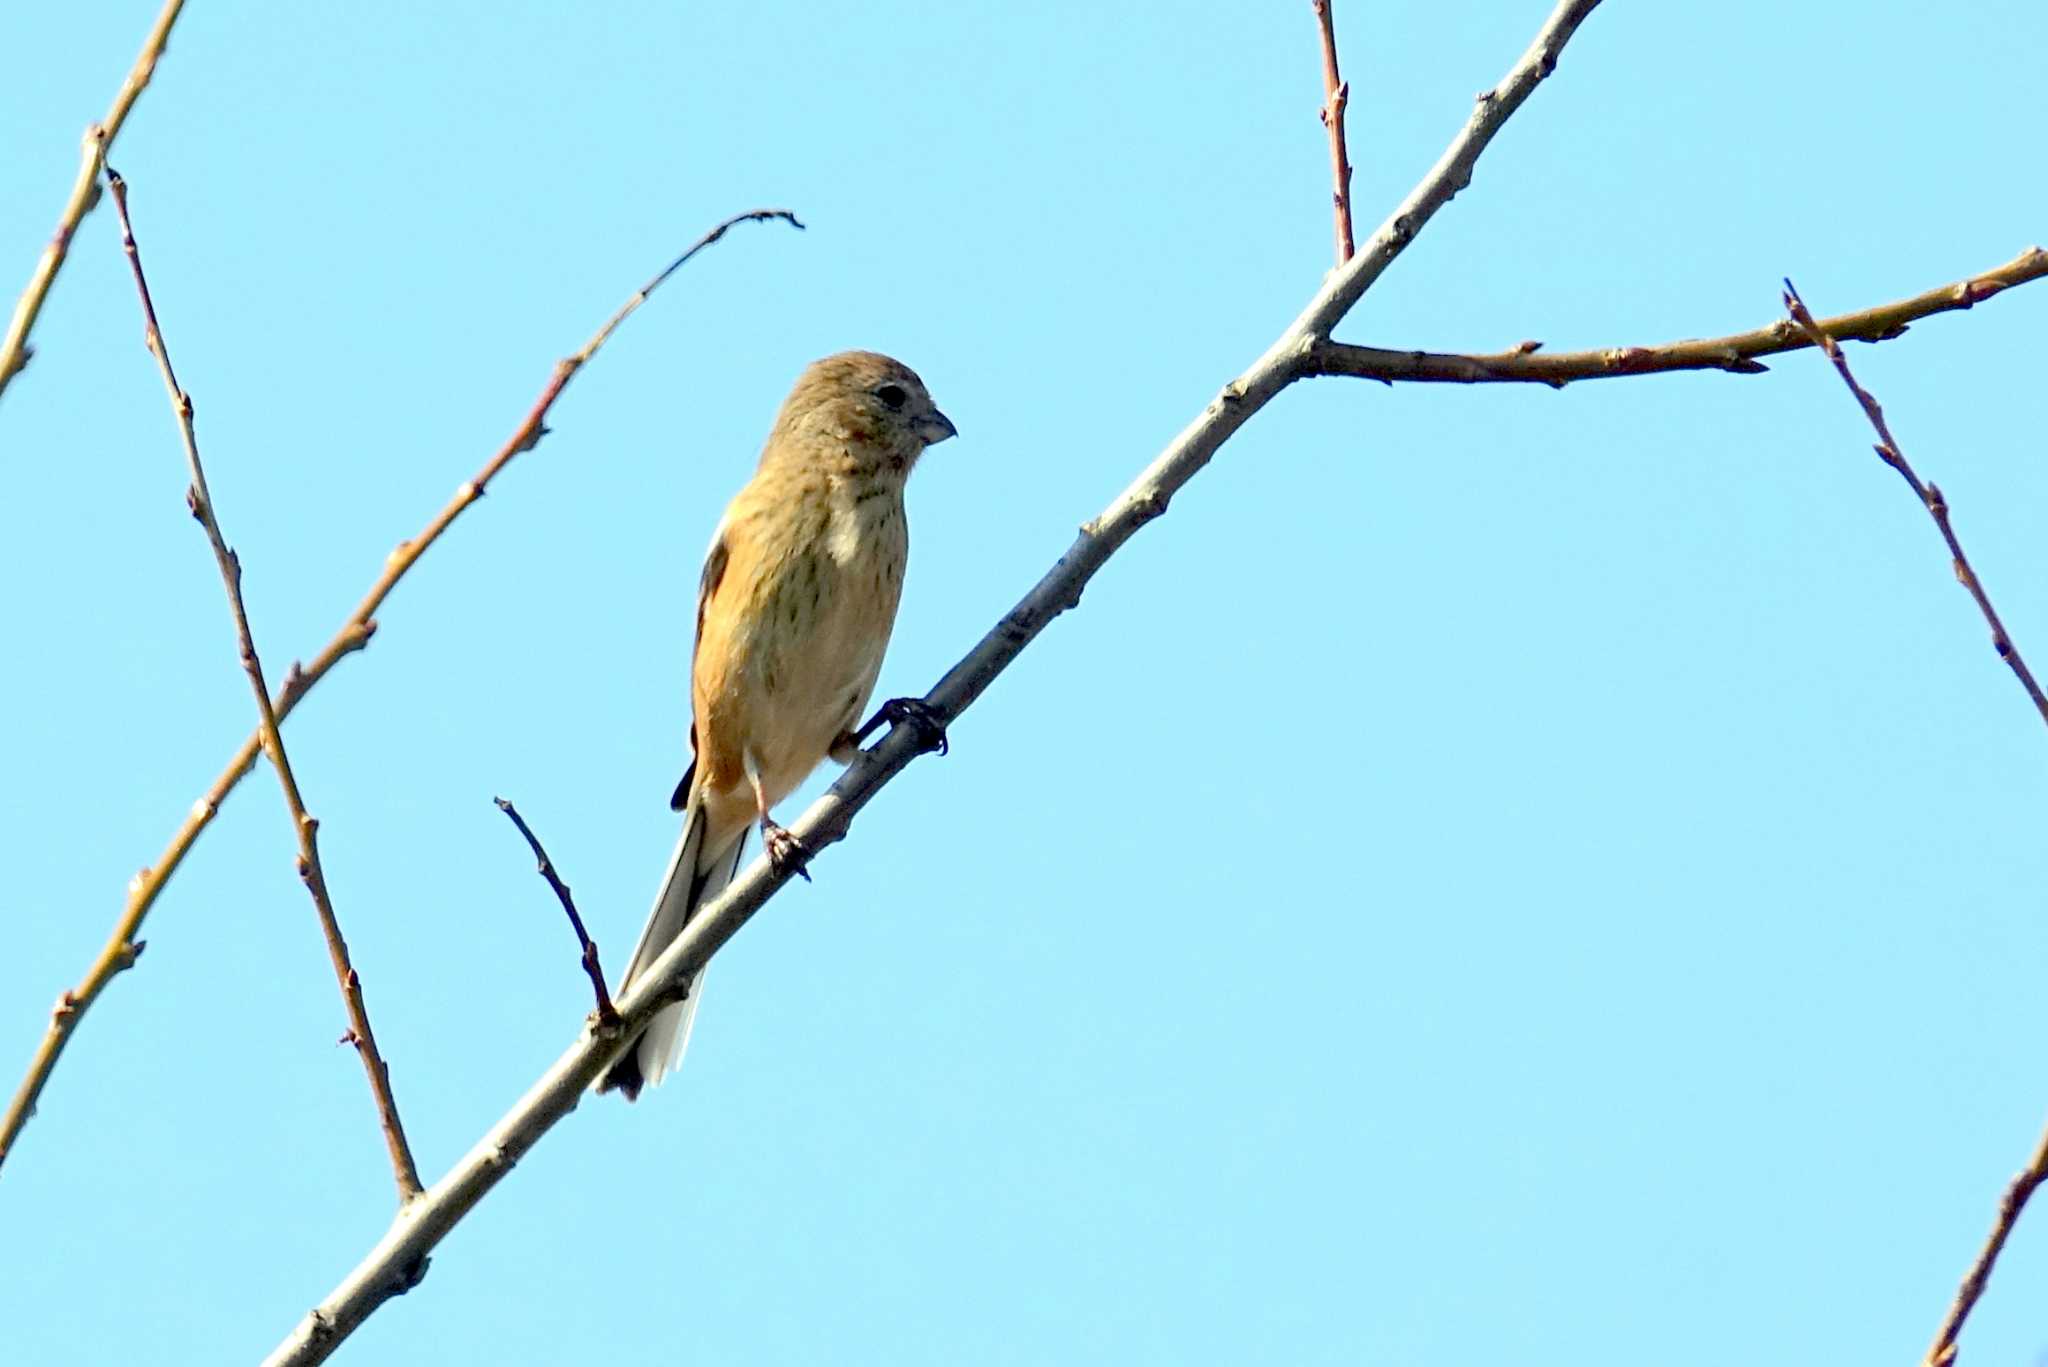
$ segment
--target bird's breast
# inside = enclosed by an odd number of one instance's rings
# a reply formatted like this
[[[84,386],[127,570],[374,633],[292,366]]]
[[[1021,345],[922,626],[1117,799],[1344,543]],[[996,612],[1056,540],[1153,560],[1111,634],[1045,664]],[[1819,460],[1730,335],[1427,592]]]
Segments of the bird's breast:
[[[900,567],[907,545],[907,525],[899,489],[880,482],[841,492],[831,503],[822,540],[823,551],[844,571],[857,572],[865,565],[878,571],[892,561]]]
[[[710,660],[699,658],[698,669],[713,732],[755,757],[771,802],[779,801],[820,763],[839,734],[855,725],[873,690],[894,622],[907,558],[907,529],[899,486],[834,490],[821,510],[815,503],[808,533],[796,532],[779,545],[750,542],[765,553],[751,559],[757,575],[723,661],[705,678]]]

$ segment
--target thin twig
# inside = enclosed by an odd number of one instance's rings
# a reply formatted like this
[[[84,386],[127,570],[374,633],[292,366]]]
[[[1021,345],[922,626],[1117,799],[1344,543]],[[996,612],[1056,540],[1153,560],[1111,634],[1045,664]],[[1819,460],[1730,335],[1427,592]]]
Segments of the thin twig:
[[[1948,1367],[1956,1360],[1958,1335],[1984,1291],[1993,1268],[2020,1215],[2036,1188],[2048,1179],[2048,1132],[2042,1133],[2027,1167],[2013,1178],[2001,1200],[1993,1228],[1960,1287],[1956,1297],[1924,1359],[1924,1367]]]
[[[420,534],[394,548],[370,589],[331,640],[308,665],[292,664],[273,701],[280,722],[288,717],[305,695],[341,661],[366,646],[376,629],[375,613],[418,561],[516,456],[535,447],[548,430],[544,421],[569,382],[638,306],[685,262],[741,222],[778,219],[803,227],[787,210],[754,210],[722,221],[633,294],[578,351],[556,363],[548,383],[509,439],[427,524]],[[0,1118],[0,1166],[4,1164],[78,1024],[115,976],[133,964],[143,944],[135,935],[158,897],[229,795],[254,766],[261,751],[261,734],[252,732],[192,808],[154,865],[143,868],[129,883],[125,905],[107,941],[79,984],[63,992],[23,1079]]]
[[[1879,403],[1855,379],[1846,357],[1834,339],[1813,317],[1789,280],[1784,281],[1784,303],[1793,320],[1827,356],[1863,410],[1879,438],[1875,451],[1902,477],[1932,517],[1950,552],[1954,574],[1975,602],[1990,629],[1994,650],[2011,670],[2044,721],[2048,724],[2048,701],[1993,606],[1979,576],[1972,567],[1953,528],[1946,499],[1936,484],[1921,480],[1894,439]]]
[[[1893,436],[1878,400],[1856,380],[1831,325],[1815,320],[1790,280],[1785,280],[1783,299],[1791,320],[1811,343],[1821,348],[1853,395],[1879,439],[1874,449],[1903,478],[1934,521],[1950,553],[1955,575],[1972,597],[1990,629],[1994,648],[2011,670],[2044,720],[2048,723],[2048,701],[2010,637],[1954,532],[1946,499],[1936,485],[1921,480]],[[1956,1357],[1960,1332],[1984,1292],[1994,1266],[2033,1192],[2048,1178],[2048,1133],[2042,1135],[2027,1166],[2012,1180],[2002,1198],[1993,1228],[1967,1274],[1925,1357],[1925,1367],[1949,1367]]]
[[[1305,375],[1366,378],[1389,382],[1488,383],[1538,383],[1560,388],[1573,381],[1679,371],[1714,370],[1746,374],[1763,373],[1768,369],[1755,358],[1804,349],[1815,344],[1792,321],[1783,318],[1755,330],[1718,338],[1548,354],[1531,342],[1494,354],[1455,354],[1395,350],[1322,341],[1302,360]],[[1969,309],[2010,287],[2048,276],[2048,251],[2032,246],[2011,261],[1991,271],[1908,298],[1820,321],[1820,329],[1838,340],[1885,341],[1901,336],[1912,322],[1944,312]]]
[[[1348,83],[1342,79],[1337,54],[1330,0],[1310,0],[1319,26],[1325,91],[1325,101],[1320,110],[1320,119],[1329,133],[1334,187],[1333,200],[1337,263],[1340,267],[1351,258],[1354,248],[1350,196],[1352,168],[1348,158],[1345,115],[1348,102]]]
[[[54,233],[39,259],[0,344],[0,394],[32,357],[28,339],[55,279],[65,261],[77,227],[98,200],[100,170],[133,105],[151,79],[185,0],[167,0],[104,119],[88,127],[83,139],[81,166]]]
[[[960,716],[1059,614],[1077,605],[1085,585],[1140,528],[1165,512],[1171,496],[1201,470],[1230,436],[1295,378],[1292,361],[1341,316],[1406,245],[1422,222],[1451,197],[1502,123],[1552,70],[1561,48],[1599,0],[1565,0],[1549,17],[1534,44],[1481,104],[1435,167],[1373,239],[1330,279],[1266,353],[1205,408],[1101,515],[1087,523],[1065,554],[923,699],[930,720],[943,726]],[[380,1306],[413,1285],[427,1255],[545,1134],[577,1105],[587,1088],[662,1006],[681,998],[693,976],[795,872],[758,856],[721,895],[694,915],[679,937],[622,993],[616,1028],[589,1021],[578,1039],[450,1171],[400,1218],[331,1294],[304,1318],[266,1360],[266,1367],[303,1367],[323,1361]],[[814,852],[844,837],[854,816],[930,744],[924,723],[893,725],[789,830]]]
[[[1813,345],[1820,346],[1856,400],[1879,439],[1874,449],[1907,483],[1936,524],[1951,555],[1955,575],[1974,600],[1991,631],[1994,649],[2011,669],[2044,721],[2048,723],[2048,701],[2002,622],[1954,532],[1947,501],[1936,484],[1922,481],[1900,448],[1876,398],[1856,380],[1830,325],[1815,320],[1790,280],[1784,282],[1784,304],[1792,320]],[[2013,1178],[2001,1200],[1993,1227],[1967,1274],[1924,1359],[1925,1367],[1948,1367],[1956,1358],[1960,1332],[1985,1290],[1995,1264],[2032,1194],[2048,1177],[2048,1132],[2043,1133],[2026,1168]]]
[[[541,843],[512,803],[501,797],[494,797],[494,803],[510,819],[537,859],[538,871],[556,895],[579,942],[582,967],[590,980],[594,991],[596,1020],[601,1025],[616,1025],[618,1016],[608,990],[599,959],[598,947],[588,934],[569,888],[561,878]]]
[[[173,406],[190,476],[186,505],[207,536],[226,589],[242,664],[256,699],[262,744],[276,771],[298,845],[297,872],[311,895],[342,994],[350,1029],[344,1037],[355,1044],[368,1077],[402,1205],[420,1194],[420,1181],[390,1086],[389,1070],[377,1047],[360,984],[334,910],[317,845],[318,823],[308,812],[278,726],[278,719],[255,645],[241,586],[242,570],[238,555],[230,548],[221,529],[196,440],[192,399],[178,382],[160,326],[133,231],[124,180],[110,165],[104,171],[120,223],[122,246],[131,267],[146,325],[145,341],[156,361]]]

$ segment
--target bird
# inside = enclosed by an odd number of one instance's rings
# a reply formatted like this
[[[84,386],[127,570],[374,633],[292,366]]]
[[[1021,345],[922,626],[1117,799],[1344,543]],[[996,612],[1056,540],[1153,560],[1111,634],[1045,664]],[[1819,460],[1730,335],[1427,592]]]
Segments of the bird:
[[[897,698],[865,726],[858,725],[876,684],[898,608],[909,548],[904,485],[926,448],[958,435],[917,374],[898,360],[869,351],[847,351],[818,360],[804,369],[778,412],[751,480],[736,494],[715,530],[699,582],[691,679],[690,763],[670,800],[683,825],[653,906],[622,980],[623,992],[737,874],[749,828],[758,824],[770,859],[801,872],[809,853],[770,814],[825,758],[851,764],[863,739],[884,720],[916,720],[943,736],[920,703]],[[691,1033],[704,972],[698,970],[683,1000],[663,1008],[595,1084],[632,1100],[679,1064]]]

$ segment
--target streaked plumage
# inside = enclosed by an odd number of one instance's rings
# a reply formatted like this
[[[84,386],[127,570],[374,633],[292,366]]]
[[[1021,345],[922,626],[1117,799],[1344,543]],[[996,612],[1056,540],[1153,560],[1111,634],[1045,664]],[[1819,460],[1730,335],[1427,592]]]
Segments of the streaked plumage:
[[[685,815],[681,837],[623,981],[629,984],[678,935],[693,913],[731,880],[740,864],[747,827],[759,822],[772,855],[793,855],[792,841],[768,816],[826,757],[849,763],[895,619],[908,552],[903,486],[925,447],[955,434],[915,373],[899,362],[871,352],[845,352],[814,363],[801,375],[779,413],[753,477],[730,504],[713,538],[700,583],[691,691],[693,760],[671,803]],[[598,1084],[634,1096],[681,1061],[698,1001],[701,972],[686,1001],[664,1010]]]

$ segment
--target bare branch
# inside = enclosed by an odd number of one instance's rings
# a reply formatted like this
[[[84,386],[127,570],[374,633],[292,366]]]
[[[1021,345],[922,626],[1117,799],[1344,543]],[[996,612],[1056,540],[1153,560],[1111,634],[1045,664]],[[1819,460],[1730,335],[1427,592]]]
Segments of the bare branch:
[[[207,536],[225,586],[242,664],[256,699],[262,743],[276,771],[298,844],[297,870],[313,900],[345,1004],[350,1028],[344,1038],[355,1044],[369,1080],[393,1169],[401,1205],[420,1194],[420,1181],[390,1087],[388,1069],[377,1048],[357,974],[338,923],[317,846],[317,823],[307,810],[278,727],[278,719],[253,638],[241,586],[242,571],[238,556],[228,545],[219,524],[196,439],[191,397],[178,383],[159,324],[130,219],[125,182],[110,165],[104,169],[120,223],[122,247],[130,264],[146,324],[145,340],[158,365],[173,408],[191,477],[186,503]]]
[[[1878,401],[1856,380],[1830,324],[1816,321],[1790,281],[1784,281],[1784,302],[1793,322],[1810,344],[1820,346],[1856,400],[1879,439],[1874,449],[1907,483],[1936,524],[1951,555],[1955,576],[1971,595],[1989,627],[1995,652],[2006,662],[2043,719],[2048,723],[2048,701],[2002,622],[1954,532],[1947,502],[1937,485],[1922,481],[1895,440]],[[2048,1133],[2043,1133],[2028,1164],[2008,1185],[1989,1236],[1962,1282],[1957,1295],[1925,1357],[1925,1367],[1948,1367],[1956,1359],[1959,1334],[1985,1289],[1994,1266],[2032,1194],[2048,1177]]]
[[[618,1016],[608,991],[596,944],[588,934],[569,888],[559,875],[545,849],[511,801],[499,797],[493,799],[496,806],[510,819],[537,859],[539,873],[556,895],[579,942],[582,967],[592,983],[595,1000],[595,1019],[601,1025],[616,1025]]]
[[[2048,1179],[2048,1132],[2043,1133],[2027,1166],[2013,1178],[2001,1200],[1993,1228],[1960,1287],[1956,1297],[1924,1359],[1922,1367],[1947,1367],[1956,1360],[1958,1335],[1984,1291],[1993,1268],[2018,1219],[2036,1188]]]
[[[1340,267],[1353,256],[1354,248],[1350,196],[1352,169],[1348,159],[1345,117],[1348,100],[1348,84],[1341,76],[1337,54],[1330,0],[1312,0],[1312,8],[1319,25],[1326,100],[1320,110],[1320,118],[1328,133],[1331,151],[1333,179],[1333,203],[1337,263]]]
[[[2048,723],[2048,701],[2010,637],[1954,532],[1946,499],[1936,485],[1922,481],[1893,436],[1880,404],[1856,379],[1838,342],[1833,320],[1817,323],[1790,280],[1784,281],[1784,303],[1793,323],[1808,343],[1822,349],[1858,403],[1879,439],[1874,449],[1903,478],[1934,521],[1950,553],[1955,576],[1973,598],[1990,629],[1994,649],[2008,665],[2044,721]],[[1963,1280],[1956,1297],[1923,1360],[1924,1367],[1950,1367],[1956,1358],[1960,1332],[1985,1290],[1995,1264],[2034,1191],[2048,1178],[2048,1132],[2043,1132],[2026,1167],[2012,1179],[2002,1199],[1990,1234]],[[2039,248],[2030,255],[2041,258]]]
[[[578,351],[558,362],[533,406],[506,442],[428,523],[419,535],[401,543],[389,555],[367,594],[310,665],[292,664],[273,702],[279,721],[286,719],[308,692],[341,661],[367,645],[376,629],[375,613],[424,554],[485,491],[492,480],[518,455],[535,447],[548,430],[544,421],[574,375],[595,355],[621,323],[678,268],[739,223],[777,219],[803,227],[788,210],[770,209],[739,214],[720,223],[634,293]],[[4,1164],[77,1025],[115,976],[133,963],[143,943],[135,938],[144,918],[227,797],[254,766],[262,747],[260,732],[249,735],[188,814],[154,865],[143,868],[130,882],[124,908],[104,947],[77,986],[63,993],[21,1083],[0,1118],[0,1166]]]
[[[54,233],[33,271],[0,344],[0,395],[32,357],[28,339],[55,279],[61,269],[78,226],[98,200],[100,170],[133,105],[151,79],[185,0],[167,0],[104,119],[88,128],[83,139],[81,166]]]
[[[2048,724],[2048,701],[1992,604],[1981,581],[1971,565],[1952,526],[1948,504],[1937,485],[1922,482],[1893,437],[1878,401],[1854,379],[1845,355],[1832,336],[1816,322],[1789,280],[1784,282],[1786,307],[1792,318],[1814,343],[1822,348],[1857,401],[1880,439],[1875,448],[1879,455],[1900,474],[1932,517],[1950,552],[1955,575],[1974,600],[1989,627],[1995,652],[2006,662],[2043,719]]]
[[[1538,383],[1558,387],[1580,380],[1692,370],[1714,370],[1750,374],[1768,370],[1756,358],[1808,348],[1815,343],[1786,318],[1755,330],[1718,338],[1560,353],[1543,353],[1533,341],[1493,354],[1455,354],[1395,350],[1320,341],[1301,364],[1305,375],[1367,378],[1388,382],[1487,383]],[[1944,312],[1967,309],[2011,287],[2048,276],[2048,251],[2032,246],[2011,261],[1991,271],[1905,299],[1820,321],[1821,329],[1838,340],[1885,341],[1901,336],[1912,322]]]
[[[1259,364],[1278,354],[1299,355],[1310,342],[1326,337],[1431,218],[1459,192],[1470,185],[1475,164],[1499,130],[1554,69],[1561,52],[1582,22],[1597,8],[1600,0],[1560,0],[1527,50],[1496,87],[1481,93],[1467,122],[1436,163],[1352,259],[1335,272]]]
[[[1164,513],[1173,494],[1197,474],[1232,433],[1297,377],[1294,366],[1314,337],[1326,333],[1459,185],[1501,124],[1553,68],[1558,52],[1598,0],[1567,0],[1552,13],[1536,41],[1475,114],[1403,207],[1324,288],[1265,354],[1203,410],[1102,514],[1084,525],[1070,549],[923,700],[916,719],[893,726],[789,830],[806,848],[817,852],[844,837],[854,816],[931,742],[931,727],[944,728],[964,712],[1058,614],[1076,606],[1088,581],[1142,526]],[[456,1165],[401,1217],[325,1301],[308,1314],[266,1360],[267,1367],[302,1367],[323,1361],[383,1303],[413,1286],[437,1244],[581,1098],[586,1089],[662,1006],[681,998],[691,978],[794,873],[758,856],[727,890],[695,915],[679,936],[617,1002],[618,1027],[588,1021],[580,1037]]]

